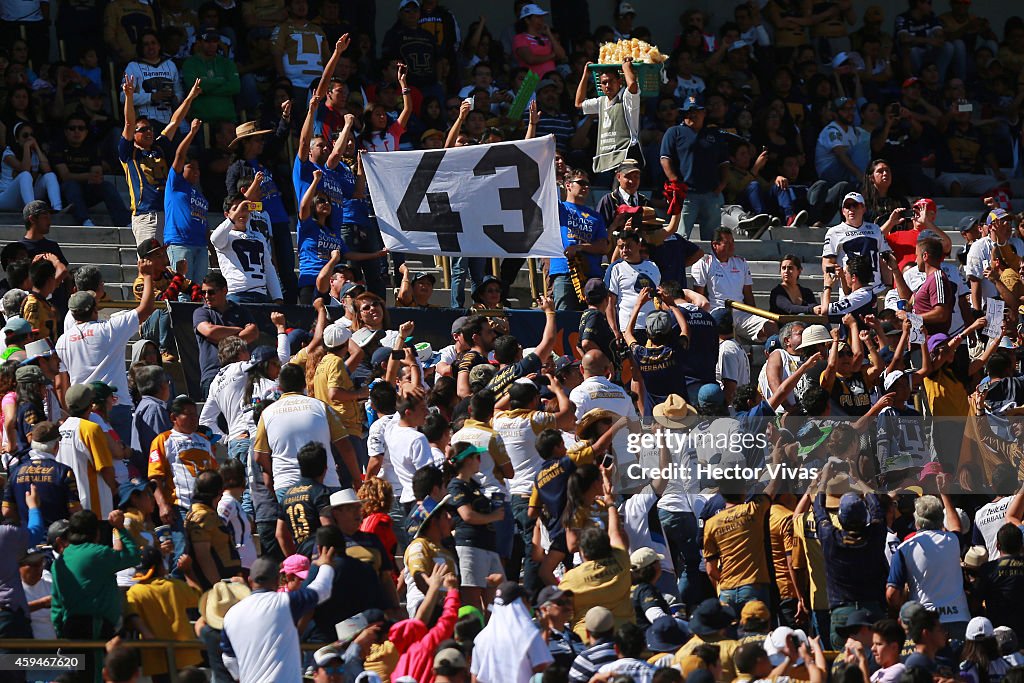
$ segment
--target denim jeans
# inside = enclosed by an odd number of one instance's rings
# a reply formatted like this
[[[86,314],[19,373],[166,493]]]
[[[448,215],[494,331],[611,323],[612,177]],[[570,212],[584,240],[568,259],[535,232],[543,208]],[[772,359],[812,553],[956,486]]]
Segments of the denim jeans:
[[[465,308],[465,287],[467,272],[474,286],[483,280],[486,273],[488,259],[481,257],[453,257],[451,261],[451,285],[450,308]]]
[[[112,224],[119,227],[130,225],[131,215],[129,211],[113,183],[105,181],[99,184],[84,183],[72,180],[67,180],[60,186],[64,200],[71,208],[71,212],[77,224],[83,224],[90,216],[88,209],[101,202],[105,204],[110,215]]]
[[[398,551],[401,555],[412,539],[408,532],[408,523],[409,511],[415,503],[400,503],[396,493],[389,515],[392,520],[392,527],[398,542]]]
[[[16,611],[0,610],[0,643],[8,639],[32,639],[33,635],[29,616],[21,610]],[[24,672],[5,672],[5,680],[16,682],[22,682],[26,680]],[[18,654],[37,655],[40,651],[16,651],[0,644],[0,654]]]
[[[714,232],[721,224],[721,211],[724,201],[722,193],[689,193],[683,203],[682,212],[682,219],[686,236],[689,240],[696,223],[700,225],[700,240],[709,241],[713,238]]]
[[[166,249],[171,268],[175,268],[177,263],[181,260],[185,260],[188,265],[185,277],[195,283],[202,282],[209,270],[209,252],[207,246],[194,246],[174,244],[169,244]]]
[[[366,471],[369,457],[367,447],[366,436],[349,435],[348,438],[355,452],[357,464],[362,472]]]
[[[826,608],[825,610],[813,610],[811,616],[814,632],[821,638],[823,648],[827,650],[831,649],[831,612]]]
[[[536,520],[529,517],[528,512],[529,506],[527,497],[512,495],[510,502],[513,516],[516,524],[516,531],[520,536],[523,548],[522,583],[530,596],[541,589],[538,572],[539,565],[532,557],[532,538]],[[513,581],[517,578],[513,573],[509,573],[507,577]]]
[[[341,226],[340,231],[347,247],[351,250],[356,252],[373,253],[383,248],[383,241],[375,222],[371,225],[362,225],[347,223]],[[385,277],[387,270],[387,258],[378,258],[354,263],[357,271],[361,270],[367,291],[376,294],[382,298],[386,298],[387,289]]]
[[[169,312],[165,309],[158,309],[152,312],[150,316],[141,327],[140,336],[158,345],[159,349],[163,352],[174,353],[176,348],[171,327]]]
[[[247,479],[251,478],[252,474],[250,471],[249,454],[251,439],[245,438],[237,438],[227,441],[227,451],[228,457],[237,460],[242,463],[245,468]],[[243,492],[241,504],[244,512],[251,517],[254,517],[255,513],[250,492],[248,486]]]
[[[170,535],[174,547],[172,556],[168,566],[172,567],[171,575],[177,578],[183,578],[177,566],[179,559],[186,551],[185,519],[189,510],[179,506],[171,506],[177,515],[170,526]]]
[[[284,554],[277,541],[276,536],[276,522],[262,521],[256,521],[256,528],[260,543],[260,554],[275,559],[280,562],[284,560]]]
[[[554,302],[556,311],[580,310],[581,304],[577,296],[570,277],[568,274],[558,274],[551,277],[551,290],[554,298]]]
[[[755,600],[759,600],[769,605],[770,597],[770,590],[768,584],[750,584],[730,589],[722,589],[719,594],[719,601],[732,608],[736,614],[740,614],[743,606],[748,602]]]
[[[658,516],[677,576],[678,592],[683,603],[691,610],[710,594],[705,591],[707,576],[699,571],[700,560],[700,548],[697,541],[698,531],[698,522],[695,514],[691,512],[676,512],[658,508]]]
[[[507,500],[503,502],[504,518],[495,524],[497,549],[499,556],[504,560],[509,558],[512,554],[513,543],[516,530],[516,523],[510,502]]]
[[[227,295],[228,300],[236,304],[259,303],[273,303],[269,295],[265,293],[255,292],[238,292],[238,293]]]

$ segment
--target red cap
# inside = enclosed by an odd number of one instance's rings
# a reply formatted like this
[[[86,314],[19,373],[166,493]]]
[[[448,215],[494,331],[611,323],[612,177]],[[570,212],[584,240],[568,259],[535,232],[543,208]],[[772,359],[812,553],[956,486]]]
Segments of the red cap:
[[[908,88],[920,82],[917,77],[910,77],[905,79],[902,84],[902,88]]]
[[[631,206],[627,204],[621,204],[616,208],[616,213],[621,214],[628,214],[632,215],[642,211],[643,207],[639,206]]]
[[[914,207],[920,206],[924,206],[926,211],[932,211],[937,212],[937,205],[932,199],[928,198],[920,198],[914,203]]]

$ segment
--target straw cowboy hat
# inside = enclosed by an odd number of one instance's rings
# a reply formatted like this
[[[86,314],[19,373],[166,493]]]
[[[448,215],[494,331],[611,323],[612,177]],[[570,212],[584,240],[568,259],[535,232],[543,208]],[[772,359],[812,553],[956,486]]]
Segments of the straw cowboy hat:
[[[578,439],[589,439],[594,426],[601,421],[606,420],[612,421],[613,423],[619,419],[619,415],[607,409],[596,408],[589,411],[581,417],[577,425],[576,434]]]
[[[258,129],[258,122],[250,121],[235,127],[236,138],[228,145],[231,149],[237,143],[244,138],[267,134],[273,132],[269,129]]]
[[[213,585],[211,589],[202,594],[199,599],[199,611],[209,626],[217,630],[222,630],[225,615],[229,608],[250,595],[251,591],[247,585],[233,581],[229,582],[222,581]]]
[[[653,410],[653,414],[656,421],[662,425],[671,428],[685,428],[689,426],[686,419],[697,415],[696,409],[692,406],[682,397],[676,394],[669,394],[663,403],[656,405]]]

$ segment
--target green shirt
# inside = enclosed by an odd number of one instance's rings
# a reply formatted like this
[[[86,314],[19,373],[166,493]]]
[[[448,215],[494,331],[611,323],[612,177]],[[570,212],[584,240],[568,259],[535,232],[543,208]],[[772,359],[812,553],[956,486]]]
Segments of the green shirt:
[[[233,99],[240,91],[240,80],[237,68],[234,62],[224,57],[217,55],[208,60],[200,55],[193,55],[185,60],[182,67],[183,79],[186,90],[191,87],[197,78],[201,79],[202,94],[197,97],[190,110],[191,115],[205,122],[237,121],[238,116]]]
[[[119,535],[124,549],[119,551],[97,543],[82,543],[68,546],[52,566],[52,592],[51,615],[58,637],[63,637],[62,631],[68,617],[84,615],[102,618],[117,625],[122,612],[122,598],[116,582],[115,572],[136,566],[140,559],[138,546],[127,532]]]

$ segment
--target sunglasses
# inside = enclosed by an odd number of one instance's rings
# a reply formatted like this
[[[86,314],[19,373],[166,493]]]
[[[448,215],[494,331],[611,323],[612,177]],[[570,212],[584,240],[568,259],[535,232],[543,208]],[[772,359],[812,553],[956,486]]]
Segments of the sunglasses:
[[[590,181],[584,180],[576,180],[570,181],[573,182],[577,184],[582,187],[590,187],[591,185]]]
[[[367,311],[372,310],[376,308],[380,308],[380,304],[376,302],[372,302],[374,303],[365,304],[360,307],[360,311]]]
[[[149,126],[143,126],[135,129],[135,133],[143,133],[151,131],[153,129]]]
[[[86,126],[82,125],[70,125],[66,127],[66,131],[83,131],[87,130]]]

